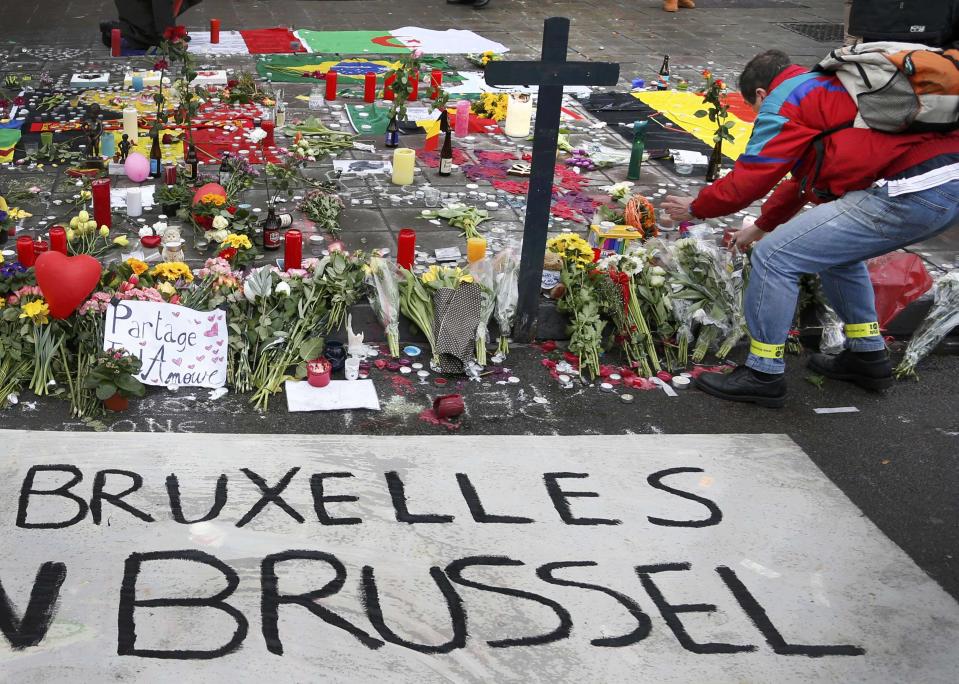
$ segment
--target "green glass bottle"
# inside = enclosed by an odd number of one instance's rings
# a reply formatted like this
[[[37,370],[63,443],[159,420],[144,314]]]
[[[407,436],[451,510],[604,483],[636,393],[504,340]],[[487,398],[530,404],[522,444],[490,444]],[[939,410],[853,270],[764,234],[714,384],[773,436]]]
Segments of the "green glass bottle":
[[[634,127],[634,137],[627,175],[627,179],[631,181],[636,181],[640,179],[643,158],[645,147],[645,137],[648,124],[648,120],[636,121]]]

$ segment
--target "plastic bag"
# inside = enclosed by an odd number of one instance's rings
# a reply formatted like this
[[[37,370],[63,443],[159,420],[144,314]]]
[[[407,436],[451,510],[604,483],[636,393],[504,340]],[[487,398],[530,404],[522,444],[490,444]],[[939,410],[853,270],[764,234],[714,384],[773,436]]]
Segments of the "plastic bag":
[[[959,271],[951,271],[937,281],[936,286],[934,303],[927,316],[912,337],[901,362],[895,372],[897,378],[910,376],[915,377],[917,364],[928,355],[951,331],[959,325]]]
[[[845,347],[846,338],[844,330],[844,324],[835,310],[828,303],[822,302],[817,312],[817,317],[822,329],[819,347],[820,353],[833,355],[841,353]]]
[[[385,330],[387,337],[390,353],[394,358],[399,356],[399,331],[400,297],[399,286],[393,264],[380,257],[371,257],[369,261],[370,271],[365,282],[369,285],[368,298],[373,309]]]
[[[497,254],[492,261],[493,272],[495,277],[495,314],[500,331],[500,335],[497,352],[497,357],[504,358],[509,354],[509,334],[512,329],[518,302],[518,280],[520,263],[518,249],[513,246],[509,246]]]
[[[480,317],[476,332],[476,361],[481,366],[485,366],[487,362],[487,348],[488,324],[496,308],[496,277],[494,273],[492,259],[484,258],[469,265],[468,270],[473,276],[476,283],[480,286],[481,292]]]
[[[897,252],[874,258],[867,263],[875,294],[875,301],[878,321],[881,329],[885,329],[892,320],[910,304],[918,299],[932,287],[933,282],[920,257],[912,253]]]

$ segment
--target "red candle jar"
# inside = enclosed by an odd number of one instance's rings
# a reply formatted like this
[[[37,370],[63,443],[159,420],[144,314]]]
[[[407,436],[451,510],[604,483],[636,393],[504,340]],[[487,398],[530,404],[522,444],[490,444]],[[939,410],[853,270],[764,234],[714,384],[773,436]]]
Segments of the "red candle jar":
[[[275,129],[275,123],[272,121],[265,120],[261,122],[260,126],[267,134],[267,135],[263,142],[263,147],[271,147],[275,145],[274,133]],[[264,158],[264,163],[267,163]]]
[[[94,218],[98,227],[103,226],[112,227],[110,201],[110,178],[102,178],[92,181],[91,190],[93,198]]]
[[[218,44],[220,41],[220,31],[221,23],[219,19],[210,19],[210,40],[211,44]]]
[[[437,397],[433,403],[433,410],[437,417],[444,419],[454,418],[462,415],[465,410],[465,405],[462,396],[458,394],[451,394]]]
[[[412,102],[418,99],[419,83],[419,73],[413,75],[410,83],[411,85],[411,90],[409,98]]]
[[[34,265],[36,258],[33,242],[33,238],[29,236],[22,236],[17,239],[16,246],[17,258],[21,265],[28,268]]]
[[[384,99],[390,101],[394,100],[395,98],[392,88],[392,84],[395,82],[396,78],[395,74],[385,77],[384,86]]]
[[[111,53],[112,57],[120,57],[122,49],[122,35],[120,29],[111,29]]]
[[[167,185],[175,185],[177,181],[177,168],[176,164],[169,164],[164,167],[164,183]]]
[[[442,83],[443,73],[441,69],[433,69],[431,72],[431,79],[430,77],[431,88],[430,99],[434,100],[438,98],[440,88]]]
[[[411,229],[405,228],[400,230],[398,237],[397,260],[397,264],[402,268],[411,269],[415,256],[415,252],[416,232]]]
[[[368,103],[372,103],[375,101],[376,89],[376,84],[377,80],[375,72],[367,72],[365,76],[364,97],[364,101]]]
[[[288,230],[285,237],[285,247],[284,266],[285,270],[298,269],[302,269],[302,253],[303,239],[301,231],[297,230]]]
[[[330,69],[327,73],[325,78],[326,86],[326,92],[325,97],[327,101],[332,101],[336,100],[337,92],[337,85],[338,77],[337,73],[334,69]]]
[[[35,257],[40,257],[38,256],[49,251],[49,244],[47,241],[38,239],[33,244],[34,253]]]
[[[59,252],[65,255],[67,254],[67,238],[65,229],[61,226],[53,226],[49,232],[50,246],[53,251]]]
[[[326,359],[321,357],[307,362],[307,378],[309,385],[319,388],[326,387],[329,383],[331,379],[332,364]]]

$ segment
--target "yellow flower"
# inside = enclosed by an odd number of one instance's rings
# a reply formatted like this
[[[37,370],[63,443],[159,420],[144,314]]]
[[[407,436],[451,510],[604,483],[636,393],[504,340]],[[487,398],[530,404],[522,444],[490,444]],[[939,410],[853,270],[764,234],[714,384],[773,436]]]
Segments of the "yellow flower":
[[[201,203],[206,204],[218,206],[222,206],[226,203],[226,198],[220,195],[211,193],[204,195],[201,199]]]
[[[80,193],[80,199],[83,200],[88,200],[92,197],[92,193],[91,192],[86,190],[82,190]]]
[[[110,229],[106,226],[104,225],[100,227],[99,231],[99,235],[104,238],[108,237],[110,232]]]
[[[194,278],[193,274],[188,265],[182,262],[170,262],[156,265],[151,272],[153,276],[170,281],[175,281],[181,278],[187,281],[192,282]]]
[[[78,218],[79,223],[80,222],[86,223],[89,219],[89,214],[88,212],[84,210],[85,211],[80,211],[77,218]]]
[[[16,208],[12,208],[8,213],[9,216],[13,218],[18,220],[32,217],[33,215],[21,209]]]
[[[230,234],[223,240],[223,244],[225,244],[236,249],[252,249],[252,244],[250,240],[246,235],[234,234]]]
[[[121,247],[125,247],[129,245],[129,241],[126,235],[121,235],[114,238],[113,243]]]
[[[586,240],[579,236],[574,234],[563,234],[563,235],[552,238],[547,241],[547,250],[551,252],[559,254],[565,261],[570,262],[578,266],[586,266],[592,263],[594,258],[594,254],[592,248]]]
[[[423,283],[429,283],[437,280],[441,272],[440,268],[435,265],[431,265],[427,271],[422,274],[421,279]]]
[[[156,287],[157,291],[169,298],[176,294],[176,290],[172,284],[168,282],[161,282]]]
[[[147,271],[149,267],[146,263],[141,260],[133,258],[128,258],[125,263],[130,266],[134,274],[138,276]]]
[[[36,300],[24,304],[21,308],[22,312],[18,318],[24,318],[31,319],[35,324],[40,325],[48,323],[49,307],[43,300]]]
[[[72,228],[68,228],[66,232],[67,239],[71,242],[75,240],[76,236],[75,232]]]

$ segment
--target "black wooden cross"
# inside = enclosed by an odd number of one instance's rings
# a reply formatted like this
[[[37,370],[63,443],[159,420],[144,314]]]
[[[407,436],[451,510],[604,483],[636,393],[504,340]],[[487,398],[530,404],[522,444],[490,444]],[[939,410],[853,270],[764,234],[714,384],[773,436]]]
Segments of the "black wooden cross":
[[[611,63],[566,62],[570,22],[568,18],[553,17],[545,20],[541,62],[493,61],[485,67],[485,81],[492,86],[538,85],[539,89],[522,253],[519,280],[519,296],[513,335],[519,341],[531,341],[535,338],[541,289],[541,284],[556,159],[563,89],[567,85],[616,85],[619,77],[619,65]]]

